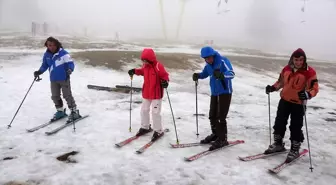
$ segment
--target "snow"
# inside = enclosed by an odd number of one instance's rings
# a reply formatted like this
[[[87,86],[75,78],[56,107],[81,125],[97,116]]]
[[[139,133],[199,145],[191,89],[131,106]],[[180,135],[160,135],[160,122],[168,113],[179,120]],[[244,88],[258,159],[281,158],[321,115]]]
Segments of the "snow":
[[[288,184],[304,185],[309,184],[331,184],[336,181],[335,140],[334,134],[336,131],[335,122],[327,122],[323,119],[330,112],[335,112],[335,103],[336,91],[321,84],[318,96],[308,102],[310,106],[320,106],[326,108],[315,110],[308,107],[307,116],[314,172],[310,172],[308,155],[276,175],[267,174],[267,169],[275,166],[284,160],[285,154],[269,158],[246,162],[239,161],[236,157],[259,153],[268,147],[269,141],[267,96],[264,92],[264,87],[275,81],[278,75],[255,74],[251,70],[235,67],[236,77],[233,82],[234,92],[228,120],[229,140],[245,140],[245,144],[240,144],[212,154],[190,163],[183,161],[183,157],[190,156],[207,148],[202,146],[180,149],[171,149],[168,144],[176,142],[171,112],[166,94],[163,100],[162,116],[164,124],[171,131],[140,156],[134,152],[150,139],[150,135],[141,138],[122,148],[115,148],[114,144],[135,134],[140,124],[140,104],[133,104],[132,117],[132,132],[128,132],[129,122],[129,95],[86,89],[88,84],[107,86],[130,85],[130,80],[126,71],[116,71],[100,67],[92,67],[78,62],[75,71],[71,77],[73,94],[81,114],[90,116],[76,124],[76,133],[69,127],[52,136],[46,136],[44,132],[61,125],[61,121],[32,133],[27,133],[26,129],[34,127],[47,121],[55,111],[50,95],[48,74],[44,74],[41,81],[34,84],[13,123],[12,128],[6,129],[33,80],[33,71],[40,67],[41,56],[37,50],[34,55],[22,57],[11,61],[0,61],[0,150],[0,159],[11,156],[18,157],[12,160],[0,161],[0,184],[10,181],[33,182],[45,185],[84,185],[88,184],[139,185],[210,185],[214,184],[255,185],[265,184],[269,185]],[[195,88],[191,78],[192,71],[179,72],[170,70],[172,80],[168,89],[177,127],[180,143],[194,142],[210,133],[208,117],[199,117],[199,138],[196,137],[195,110]],[[199,113],[208,114],[209,104],[209,79],[200,81],[198,99]],[[55,159],[58,156],[71,151],[80,151],[74,158],[78,163],[64,163]],[[279,98],[279,93],[272,93],[271,98],[271,117],[273,123]],[[136,76],[132,84],[137,87],[141,87],[143,79]],[[133,101],[141,100],[141,93],[133,94]],[[289,147],[289,130],[286,134],[286,146]],[[306,139],[302,148],[307,148]]]

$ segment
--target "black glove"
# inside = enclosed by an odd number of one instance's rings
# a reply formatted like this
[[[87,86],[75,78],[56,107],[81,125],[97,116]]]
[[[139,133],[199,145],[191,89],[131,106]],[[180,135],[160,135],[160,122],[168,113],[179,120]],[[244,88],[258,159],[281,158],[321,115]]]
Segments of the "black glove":
[[[197,81],[199,78],[199,73],[194,73],[192,77],[193,79],[193,81]]]
[[[270,94],[268,93],[273,92],[277,89],[273,86],[267,85],[266,88],[266,94]]]
[[[135,69],[132,69],[128,71],[128,73],[131,77],[132,76],[135,74]]]
[[[223,80],[224,78],[223,72],[222,74],[219,69],[216,69],[213,73],[213,74],[217,80],[218,79]]]
[[[311,96],[309,92],[305,91],[300,91],[299,93],[298,91],[298,96],[300,100],[306,100],[311,98]]]
[[[161,85],[163,88],[167,88],[169,84],[168,81],[164,80],[162,80],[161,83]]]
[[[40,71],[35,71],[34,73],[34,77],[37,77],[42,74]]]
[[[69,68],[66,72],[68,76],[72,74],[72,70],[70,69]]]

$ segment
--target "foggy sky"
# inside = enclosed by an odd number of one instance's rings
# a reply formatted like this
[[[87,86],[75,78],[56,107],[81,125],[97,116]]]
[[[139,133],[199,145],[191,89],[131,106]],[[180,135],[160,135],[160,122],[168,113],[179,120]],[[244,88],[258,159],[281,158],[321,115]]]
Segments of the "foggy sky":
[[[212,39],[217,43],[241,47],[246,47],[271,51],[290,52],[300,46],[306,51],[308,56],[336,60],[336,49],[336,0],[307,0],[305,12],[301,11],[303,0],[229,0],[227,4],[222,0],[221,7],[217,7],[218,0],[186,0],[185,10],[181,26],[179,39],[185,40],[190,39],[196,40],[202,43],[206,39]],[[83,35],[85,27],[89,36],[109,36],[114,37],[115,31],[119,32],[121,39],[140,38],[163,38],[163,33],[158,0],[39,0],[0,0],[0,28],[9,28],[30,31],[31,21],[42,22],[47,21],[55,31],[57,26],[59,31],[70,34]],[[182,0],[163,0],[165,20],[168,39],[175,39]],[[226,14],[223,10],[229,10]]]

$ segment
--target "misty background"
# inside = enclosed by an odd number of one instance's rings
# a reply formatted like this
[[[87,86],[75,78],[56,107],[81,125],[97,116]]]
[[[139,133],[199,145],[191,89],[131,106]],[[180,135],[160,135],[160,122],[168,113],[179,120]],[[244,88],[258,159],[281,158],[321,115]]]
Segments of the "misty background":
[[[299,47],[303,48],[309,57],[336,61],[336,0],[306,0],[304,5],[304,0],[232,0],[222,1],[218,7],[219,0],[166,0],[162,0],[164,20],[167,39],[177,41],[191,41],[202,44],[207,39],[213,39],[214,43],[229,46],[258,49],[265,51],[289,54],[295,49]],[[78,36],[99,37],[114,37],[117,31],[121,40],[144,39],[164,39],[163,23],[161,15],[160,0],[40,0],[0,0],[0,30],[7,30],[23,32],[30,32],[32,20],[39,23],[47,22],[50,26],[51,33],[60,33]],[[182,16],[179,33],[177,37],[177,33],[180,18]],[[185,3],[183,15],[181,16],[183,1]]]

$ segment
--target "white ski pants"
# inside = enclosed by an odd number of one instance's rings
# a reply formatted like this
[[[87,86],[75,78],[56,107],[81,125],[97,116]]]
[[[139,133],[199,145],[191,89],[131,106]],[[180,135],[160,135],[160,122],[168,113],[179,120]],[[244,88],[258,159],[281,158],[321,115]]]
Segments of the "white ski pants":
[[[142,105],[141,108],[141,127],[145,129],[149,129],[150,123],[150,108],[152,112],[151,112],[153,123],[153,130],[160,133],[161,132],[163,131],[163,126],[161,120],[161,110],[162,100],[160,99],[148,100],[150,99],[143,99]]]

